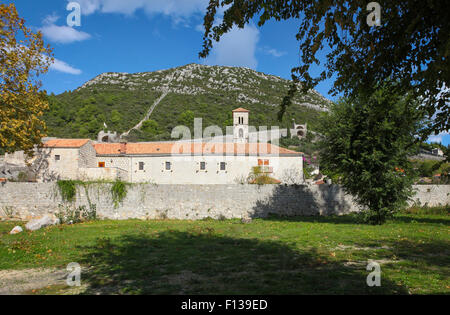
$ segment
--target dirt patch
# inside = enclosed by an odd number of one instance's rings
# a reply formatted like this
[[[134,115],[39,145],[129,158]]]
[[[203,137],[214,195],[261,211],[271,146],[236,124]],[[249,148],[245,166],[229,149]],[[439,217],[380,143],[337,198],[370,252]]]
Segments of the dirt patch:
[[[371,250],[376,250],[385,249],[387,250],[392,248],[388,246],[374,247],[365,247],[351,246],[339,244],[334,250],[362,250],[366,251]]]
[[[35,269],[13,270],[4,270],[0,271],[0,295],[9,295],[24,294],[30,291],[40,289],[49,286],[66,284],[67,271],[63,269],[58,269],[52,268],[50,269]]]
[[[369,261],[347,261],[349,262],[345,262],[342,264],[346,267],[350,267],[359,268],[363,267],[364,268],[368,265]],[[382,259],[373,260],[373,261],[381,265],[385,264],[398,263],[405,261],[403,260],[396,260]]]

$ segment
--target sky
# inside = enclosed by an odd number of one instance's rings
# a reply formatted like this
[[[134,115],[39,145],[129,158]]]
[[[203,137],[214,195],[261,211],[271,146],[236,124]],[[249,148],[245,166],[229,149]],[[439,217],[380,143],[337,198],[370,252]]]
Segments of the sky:
[[[203,16],[209,0],[77,0],[81,9],[81,26],[68,26],[67,18],[74,10],[67,10],[68,0],[16,0],[3,2],[14,2],[20,16],[24,18],[28,27],[43,33],[45,42],[51,45],[54,50],[55,63],[51,67],[49,72],[41,77],[43,88],[49,93],[59,94],[67,90],[73,90],[99,74],[106,72],[124,72],[131,73],[161,70],[193,63],[212,65],[242,66],[290,80],[290,69],[299,65],[299,46],[295,37],[299,22],[295,20],[275,22],[270,21],[260,28],[253,21],[243,29],[234,29],[217,43],[207,59],[199,59],[198,54],[202,47]],[[315,89],[330,100],[336,100],[337,96],[329,95],[334,79],[330,79],[319,84]],[[450,141],[450,134],[441,134],[430,139],[448,145]],[[314,66],[311,73],[316,75],[323,70],[320,66]]]

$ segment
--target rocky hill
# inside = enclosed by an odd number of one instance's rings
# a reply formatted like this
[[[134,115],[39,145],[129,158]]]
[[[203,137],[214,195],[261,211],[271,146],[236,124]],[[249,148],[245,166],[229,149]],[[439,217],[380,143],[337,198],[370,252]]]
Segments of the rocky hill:
[[[86,137],[95,138],[98,132],[104,128],[104,122],[112,130],[122,134],[136,126],[140,127],[127,134],[130,141],[157,140],[170,139],[170,133],[173,127],[180,124],[192,126],[193,117],[203,117],[203,126],[216,125],[223,127],[231,124],[231,110],[238,107],[250,109],[250,124],[255,126],[266,125],[277,125],[283,128],[291,124],[293,118],[298,123],[307,122],[312,130],[316,126],[321,112],[326,111],[330,102],[316,91],[312,90],[305,95],[297,94],[282,123],[277,121],[279,106],[289,87],[290,81],[246,68],[211,66],[191,64],[184,66],[160,71],[129,74],[125,73],[104,73],[87,82],[76,90],[50,96],[50,110],[45,116],[49,129],[49,136],[66,137]]]

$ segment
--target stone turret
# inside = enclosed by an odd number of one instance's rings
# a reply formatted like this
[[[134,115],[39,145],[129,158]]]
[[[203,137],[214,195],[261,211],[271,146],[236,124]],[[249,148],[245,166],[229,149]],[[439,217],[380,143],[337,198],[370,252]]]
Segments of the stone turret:
[[[118,132],[114,132],[108,131],[106,132],[102,130],[102,131],[99,132],[97,140],[98,142],[109,143],[115,143],[119,142],[119,137],[117,133]]]
[[[291,137],[292,138],[297,137],[300,139],[302,139],[306,137],[307,131],[307,125],[306,123],[302,125],[303,124],[296,124],[294,119],[292,119],[293,123],[293,128],[290,129]]]

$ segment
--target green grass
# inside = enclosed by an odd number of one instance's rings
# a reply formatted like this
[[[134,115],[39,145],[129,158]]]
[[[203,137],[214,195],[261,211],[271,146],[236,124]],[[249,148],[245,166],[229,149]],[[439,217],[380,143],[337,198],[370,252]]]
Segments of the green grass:
[[[86,293],[151,294],[377,294],[450,294],[449,219],[448,215],[399,214],[383,226],[359,225],[352,216],[330,217],[310,217],[254,219],[251,224],[242,224],[240,220],[202,221],[159,220],[151,221],[128,220],[124,221],[100,221],[50,227],[37,231],[11,235],[7,234],[16,223],[12,222],[0,222],[0,269],[17,269],[43,267],[64,267],[71,262],[78,262],[90,271],[82,273],[82,283],[87,284]],[[366,283],[368,259],[385,261],[381,265],[381,287],[368,287]],[[54,290],[48,287],[37,294],[61,293],[65,290],[59,286]]]

